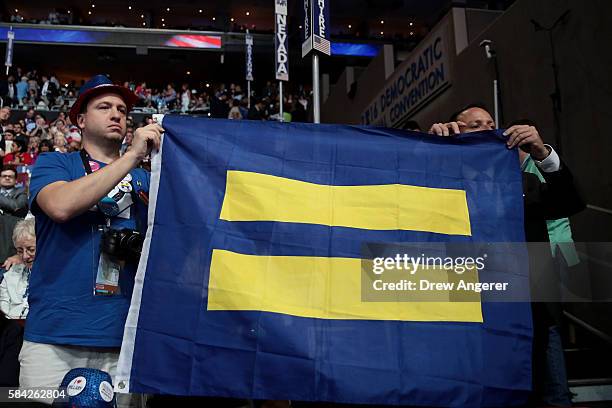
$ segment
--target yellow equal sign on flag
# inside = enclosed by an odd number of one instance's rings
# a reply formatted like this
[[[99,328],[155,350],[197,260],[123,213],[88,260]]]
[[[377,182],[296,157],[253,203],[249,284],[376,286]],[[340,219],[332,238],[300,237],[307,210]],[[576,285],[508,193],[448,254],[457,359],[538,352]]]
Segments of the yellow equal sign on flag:
[[[271,221],[314,224],[372,230],[402,230],[421,231],[453,235],[471,236],[471,231],[466,192],[462,190],[423,187],[397,184],[346,186],[334,186],[317,184],[264,174],[240,171],[228,171],[225,195],[220,216],[221,219],[229,221]]]
[[[225,250],[214,249],[211,263],[207,310],[236,311],[240,310],[263,311],[310,318],[335,319],[416,321],[483,322],[481,302],[434,302],[430,301],[416,302],[364,302],[361,298],[361,260],[354,258],[338,258],[294,256],[265,256],[241,254]]]

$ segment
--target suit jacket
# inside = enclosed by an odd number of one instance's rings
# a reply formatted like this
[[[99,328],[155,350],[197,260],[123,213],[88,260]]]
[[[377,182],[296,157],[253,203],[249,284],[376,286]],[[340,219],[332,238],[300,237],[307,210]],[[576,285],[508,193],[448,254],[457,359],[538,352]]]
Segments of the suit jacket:
[[[559,170],[555,172],[540,172],[546,182],[544,183],[533,173],[523,172],[524,216],[524,227],[527,242],[548,242],[549,238],[546,220],[552,220],[571,216],[583,210],[585,206],[576,186],[569,168],[562,161]],[[546,365],[546,353],[548,338],[548,330],[550,326],[562,324],[562,304],[558,302],[560,295],[558,283],[559,277],[553,264],[552,253],[548,252],[544,254],[543,250],[550,251],[550,246],[541,246],[539,252],[536,247],[529,251],[529,259],[531,294],[534,299],[532,306],[534,329],[534,347],[533,374],[535,390],[539,390]]]
[[[28,207],[27,194],[24,188],[14,188],[6,195],[0,193],[0,210],[4,214],[8,214],[23,218],[27,215]]]
[[[541,172],[546,182],[542,183],[535,174],[522,172],[524,200],[525,232],[527,242],[540,242],[549,241],[546,220],[552,220],[572,216],[584,209],[585,205],[574,183],[572,174],[566,165],[562,162],[559,171],[549,173]]]

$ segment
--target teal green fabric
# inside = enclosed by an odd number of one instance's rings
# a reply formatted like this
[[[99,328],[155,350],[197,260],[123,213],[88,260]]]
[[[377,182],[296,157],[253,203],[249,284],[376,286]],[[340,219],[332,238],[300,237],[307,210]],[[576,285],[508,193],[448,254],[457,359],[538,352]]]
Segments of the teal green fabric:
[[[565,259],[568,266],[574,266],[580,262],[574,243],[572,236],[571,226],[568,218],[560,218],[562,219],[551,220],[547,220],[547,227],[553,256],[556,255],[557,246],[559,248]],[[529,155],[522,164],[522,170],[529,173],[535,174],[539,178],[541,182],[546,182],[540,171],[532,158]]]

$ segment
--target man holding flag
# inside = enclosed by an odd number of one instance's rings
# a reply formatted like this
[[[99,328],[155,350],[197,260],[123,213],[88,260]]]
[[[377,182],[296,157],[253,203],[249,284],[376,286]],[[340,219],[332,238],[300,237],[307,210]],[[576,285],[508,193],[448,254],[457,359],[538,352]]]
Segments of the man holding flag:
[[[574,185],[572,176],[569,170],[552,147],[544,143],[536,127],[529,124],[514,124],[503,133],[508,138],[506,144],[509,149],[519,147],[519,158],[522,166],[530,159],[543,177],[541,181],[536,175],[522,170],[524,206],[524,218],[525,238],[527,242],[548,242],[549,236],[546,221],[572,216],[583,210],[585,206]],[[571,396],[567,384],[567,378],[563,353],[558,326],[561,312],[558,303],[542,303],[537,290],[532,293],[533,298],[534,330],[533,365],[534,398],[554,406],[571,406]],[[451,122],[433,124],[429,132],[441,136],[448,136],[495,129],[496,125],[488,111],[479,105],[469,105],[453,115]],[[532,254],[530,272],[533,281],[544,275],[542,268],[546,267],[545,263]]]
[[[20,357],[20,387],[57,387],[70,369],[78,367],[97,368],[114,374],[126,316],[130,301],[136,264],[133,258],[113,251],[113,245],[121,247],[118,241],[126,236],[134,236],[145,227],[149,174],[136,166],[153,150],[159,148],[162,129],[158,124],[151,124],[135,131],[131,148],[120,157],[121,144],[126,132],[126,114],[137,100],[136,96],[126,88],[114,85],[107,77],[98,74],[81,87],[80,95],[70,110],[70,119],[81,128],[83,135],[83,151],[68,154],[52,153],[40,156],[34,169],[30,186],[30,205],[36,220],[38,244],[37,257],[32,270],[30,289],[30,310]]]

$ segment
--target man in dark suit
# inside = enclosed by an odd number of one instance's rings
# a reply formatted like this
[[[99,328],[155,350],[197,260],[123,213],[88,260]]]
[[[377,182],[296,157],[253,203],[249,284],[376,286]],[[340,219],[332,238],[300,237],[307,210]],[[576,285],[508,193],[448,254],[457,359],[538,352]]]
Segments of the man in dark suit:
[[[530,155],[544,179],[544,183],[534,174],[522,171],[524,204],[524,223],[526,242],[548,242],[549,238],[546,221],[571,216],[583,210],[585,206],[576,188],[570,171],[551,146],[545,144],[534,126],[523,124],[509,127],[503,134],[508,137],[506,145],[510,149],[518,147],[521,165]],[[533,358],[534,402],[557,406],[571,406],[571,395],[568,388],[563,355],[558,330],[561,313],[560,303],[550,303],[550,299],[554,297],[554,281],[547,280],[547,287],[535,286],[540,297],[532,303],[534,327]],[[429,132],[441,136],[451,136],[456,134],[495,129],[496,125],[488,111],[480,105],[469,105],[451,117],[451,122],[434,124]],[[550,276],[552,265],[551,258],[530,252],[530,272],[533,288],[534,282],[543,281],[542,277]],[[547,297],[548,303],[542,302],[543,296]],[[532,296],[539,296],[532,290]]]
[[[0,213],[12,215],[23,218],[27,213],[28,209],[27,198],[27,194],[24,188],[20,187],[16,187],[16,172],[14,168],[9,166],[5,166],[0,173]]]
[[[42,79],[42,85],[40,94],[42,99],[49,108],[53,106],[55,99],[58,95],[58,91],[57,87],[54,82],[50,81],[49,77],[43,74]]]
[[[542,184],[536,175],[523,172],[524,209],[525,217],[525,233],[527,242],[544,242],[549,240],[546,224],[546,220],[568,217],[586,208],[574,184],[572,175],[569,169],[550,145],[545,144],[534,126],[526,125],[515,125],[507,129],[503,134],[508,137],[507,144],[508,149],[519,147],[519,158],[522,163],[527,156],[531,156],[546,182]],[[496,129],[496,125],[488,111],[481,106],[473,104],[468,106],[452,116],[452,121],[447,123],[436,123],[431,128],[429,132],[441,136],[451,136],[455,134]]]

